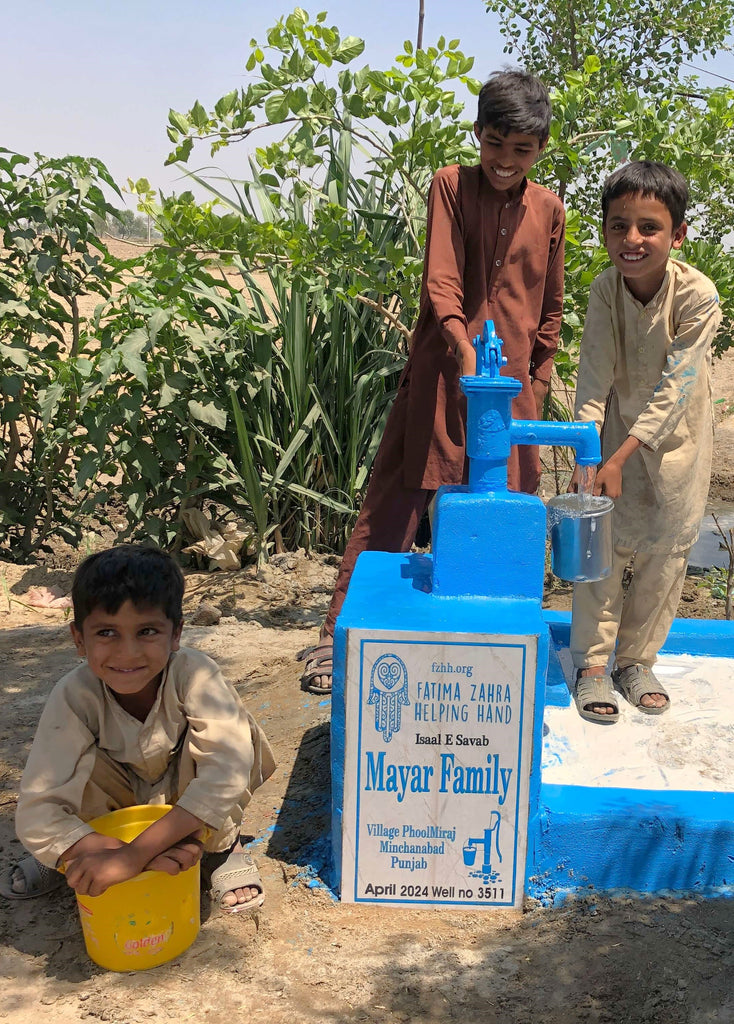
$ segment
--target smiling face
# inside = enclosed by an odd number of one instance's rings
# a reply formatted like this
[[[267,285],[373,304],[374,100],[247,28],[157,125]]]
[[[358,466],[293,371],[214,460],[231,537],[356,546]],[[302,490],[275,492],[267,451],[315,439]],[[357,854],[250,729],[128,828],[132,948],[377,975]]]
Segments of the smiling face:
[[[156,607],[139,607],[127,599],[115,613],[110,613],[101,608],[94,608],[83,621],[81,629],[72,623],[71,630],[78,653],[87,659],[90,668],[116,695],[125,710],[138,709],[142,706],[152,707],[163,673],[172,652],[178,650],[182,626],[174,625],[161,609]]]
[[[611,260],[623,276],[632,294],[640,301],[645,303],[651,300],[662,284],[671,248],[680,249],[686,234],[686,223],[674,228],[670,211],[664,203],[654,197],[637,194],[626,194],[610,201],[603,229],[604,241]]]
[[[541,143],[538,137],[517,132],[510,132],[505,136],[490,125],[486,125],[481,129],[476,122],[473,130],[480,144],[480,160],[483,172],[493,187],[500,191],[506,191],[520,184],[545,147],[547,140]]]

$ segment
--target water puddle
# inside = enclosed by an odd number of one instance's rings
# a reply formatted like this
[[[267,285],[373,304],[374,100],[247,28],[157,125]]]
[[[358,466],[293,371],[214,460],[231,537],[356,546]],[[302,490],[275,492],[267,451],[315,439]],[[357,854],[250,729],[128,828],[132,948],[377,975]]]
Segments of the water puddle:
[[[705,571],[715,566],[727,569],[729,562],[728,552],[721,545],[721,537],[717,529],[711,511],[715,514],[721,527],[726,531],[734,528],[734,508],[730,502],[716,502],[709,505],[709,511],[702,520],[699,539],[693,547],[689,561],[689,568]]]

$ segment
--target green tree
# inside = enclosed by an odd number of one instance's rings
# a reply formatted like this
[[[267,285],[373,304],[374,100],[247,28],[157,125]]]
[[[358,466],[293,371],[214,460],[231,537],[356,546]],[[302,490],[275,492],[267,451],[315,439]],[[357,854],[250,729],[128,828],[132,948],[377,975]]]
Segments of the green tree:
[[[485,0],[486,9],[500,16],[507,53],[516,56],[523,65],[553,85],[554,115],[550,143],[538,171],[538,179],[562,195],[569,211],[569,242],[567,262],[567,308],[563,335],[571,352],[566,364],[573,369],[578,332],[590,281],[603,264],[604,256],[599,247],[599,197],[602,180],[624,159],[653,159],[673,164],[688,178],[690,189],[689,223],[692,231],[684,253],[718,285],[726,321],[716,343],[719,353],[734,343],[734,294],[731,289],[732,257],[721,245],[734,220],[734,89],[708,89],[682,73],[688,60],[705,58],[723,48],[734,27],[734,10],[728,0],[661,0],[653,6],[636,0]]]
[[[3,401],[0,422],[0,541],[14,557],[25,557],[39,549],[49,536],[60,531],[72,542],[79,534],[78,515],[91,496],[85,487],[72,494],[76,469],[83,452],[78,420],[79,396],[91,365],[83,352],[89,338],[79,304],[83,296],[97,296],[101,302],[109,297],[113,286],[120,283],[124,264],[110,256],[95,227],[114,209],[105,197],[105,189],[120,193],[101,161],[72,156],[52,160],[36,154],[33,159],[1,149],[0,154],[0,230],[5,251],[0,269],[0,395]]]
[[[313,272],[345,268],[338,249],[343,246],[353,273],[352,295],[359,300],[367,285],[376,288],[386,308],[396,309],[403,324],[413,323],[422,249],[425,192],[431,175],[442,163],[476,160],[469,125],[448,86],[451,79],[465,81],[474,92],[479,84],[467,78],[473,61],[462,54],[457,40],[416,52],[408,41],[389,71],[352,67],[364,48],[362,42],[326,26],[324,14],[312,21],[298,8],[269,31],[267,48],[252,40],[247,69],[259,75],[246,89],[223,96],[209,113],[198,101],[185,115],[171,110],[168,132],[176,147],[169,160],[187,160],[197,139],[210,141],[212,155],[226,145],[281,128],[281,136],[255,151],[261,182],[272,190],[271,202],[281,213],[274,221],[282,231],[289,218],[280,196],[300,193],[309,211],[318,208],[320,220],[309,232],[287,232],[289,251],[280,253],[285,263],[303,268],[308,258]],[[717,346],[720,351],[732,344],[732,297],[722,239],[734,221],[734,92],[726,89],[707,90],[677,81],[684,59],[716,52],[732,27],[734,14],[727,1],[666,0],[652,8],[635,0],[579,0],[544,0],[538,5],[521,0],[486,0],[487,7],[501,15],[508,50],[554,85],[554,116],[549,147],[533,175],[564,198],[569,212],[565,345],[557,365],[564,376],[572,376],[580,327],[590,280],[606,261],[599,242],[598,199],[602,179],[625,157],[659,159],[676,164],[691,182],[691,225],[698,244],[686,250],[720,285],[726,321]],[[346,228],[349,200],[327,207],[319,201],[327,193],[319,171],[337,132],[367,156],[364,177],[380,183],[387,207],[402,223],[401,244],[383,252],[371,248],[366,237]],[[271,230],[268,238],[254,225],[243,257],[263,260],[279,233]],[[330,71],[336,63],[348,65],[337,76]],[[340,246],[328,245],[331,233]]]
[[[597,92],[614,95],[620,83],[627,90],[638,89],[650,95],[667,94],[674,85],[683,64],[692,59],[713,55],[725,48],[734,24],[734,11],[728,0],[656,0],[655,5],[634,0],[516,0],[484,0],[487,10],[499,15],[506,53],[517,56],[522,64],[549,83],[556,82],[559,72],[583,71],[585,58],[594,53],[601,62],[595,85]]]

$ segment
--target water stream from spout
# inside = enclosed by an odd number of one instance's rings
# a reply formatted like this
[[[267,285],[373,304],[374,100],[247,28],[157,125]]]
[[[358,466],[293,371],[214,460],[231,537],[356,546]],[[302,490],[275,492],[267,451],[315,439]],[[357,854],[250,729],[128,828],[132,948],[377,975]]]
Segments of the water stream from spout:
[[[591,509],[593,505],[593,494],[597,471],[595,464],[579,467],[581,471],[578,488],[578,493],[580,497],[581,507],[582,513]],[[586,553],[587,560],[592,558],[591,540],[592,536],[591,531],[588,538],[588,547]],[[591,529],[593,530],[595,524],[592,520]]]
[[[596,476],[596,466],[592,465],[578,467],[580,472],[578,487],[578,493],[581,499],[580,503],[582,510],[587,510],[591,508],[593,504],[592,500]]]

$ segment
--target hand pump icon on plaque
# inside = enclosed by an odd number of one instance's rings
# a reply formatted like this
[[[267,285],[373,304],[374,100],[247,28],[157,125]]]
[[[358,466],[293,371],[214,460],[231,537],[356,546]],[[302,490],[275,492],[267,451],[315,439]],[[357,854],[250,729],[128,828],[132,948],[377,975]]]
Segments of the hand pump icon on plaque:
[[[499,811],[492,811],[490,815],[490,826],[484,830],[483,838],[468,838],[465,842],[463,848],[463,857],[465,866],[470,867],[474,865],[478,848],[482,848],[483,858],[481,869],[468,872],[469,877],[481,878],[484,884],[501,880],[499,871],[494,869],[491,862],[493,841],[497,859],[501,864],[502,858],[499,843],[499,834],[501,822],[501,817]]]

